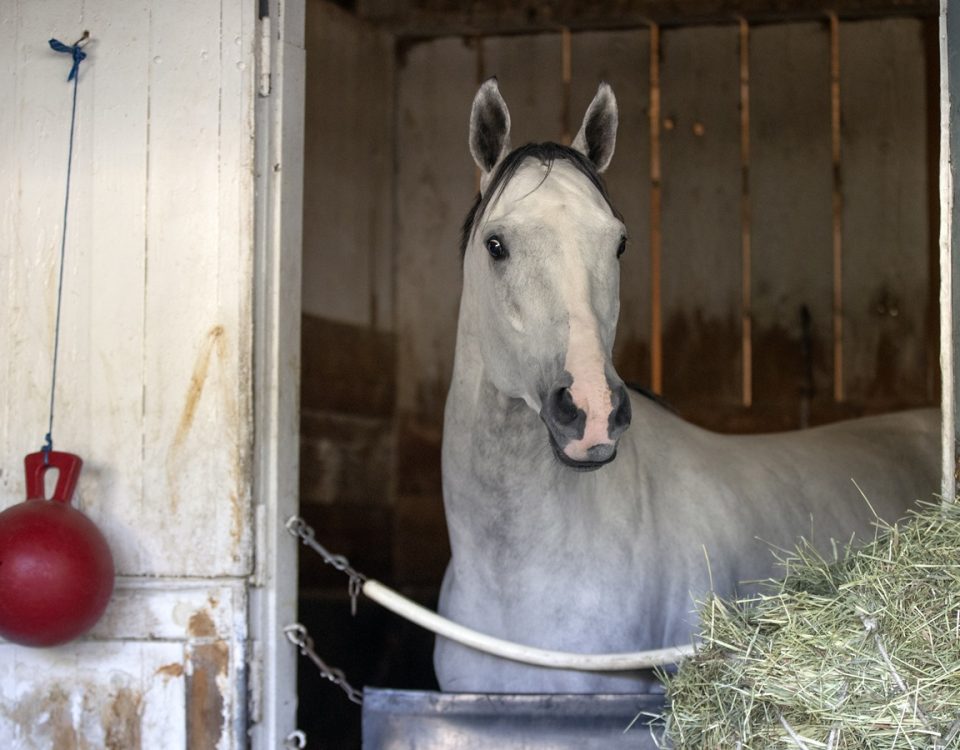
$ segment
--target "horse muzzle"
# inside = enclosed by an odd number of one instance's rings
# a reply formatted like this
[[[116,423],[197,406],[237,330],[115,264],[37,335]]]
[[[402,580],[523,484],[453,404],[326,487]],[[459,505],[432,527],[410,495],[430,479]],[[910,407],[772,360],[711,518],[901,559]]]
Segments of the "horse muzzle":
[[[616,459],[618,439],[629,426],[631,418],[630,396],[621,381],[610,387],[608,400],[604,399],[606,408],[602,411],[590,409],[590,404],[578,405],[570,387],[560,386],[552,390],[544,403],[539,415],[547,428],[550,442],[556,457],[562,464],[579,471],[593,471]]]

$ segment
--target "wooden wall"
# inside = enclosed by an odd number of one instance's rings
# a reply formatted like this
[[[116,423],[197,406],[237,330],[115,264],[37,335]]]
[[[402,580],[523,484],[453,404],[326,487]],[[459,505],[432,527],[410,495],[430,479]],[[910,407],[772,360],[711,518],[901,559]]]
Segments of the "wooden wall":
[[[24,500],[23,455],[39,449],[46,431],[72,87],[67,82],[69,56],[52,53],[46,42],[52,36],[70,44],[87,28],[93,35],[80,74],[54,435],[55,449],[79,453],[85,462],[74,503],[100,526],[113,552],[119,579],[107,613],[87,639],[44,651],[0,642],[0,746],[8,748],[139,747],[239,748],[246,740],[247,582],[253,568],[252,430],[253,144],[255,3],[177,2],[154,4],[101,0],[6,4],[0,15],[3,106],[0,110],[0,286],[4,294],[0,346],[0,509]]]

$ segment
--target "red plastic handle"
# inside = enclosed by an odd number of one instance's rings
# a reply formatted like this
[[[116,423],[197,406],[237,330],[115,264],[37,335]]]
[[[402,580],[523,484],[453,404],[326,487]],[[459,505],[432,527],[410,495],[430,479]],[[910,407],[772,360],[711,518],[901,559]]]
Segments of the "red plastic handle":
[[[54,468],[58,469],[59,473],[56,486],[50,499],[58,502],[69,503],[75,490],[83,462],[79,456],[70,453],[53,451],[48,452],[49,460],[45,461],[45,453],[41,451],[26,456],[24,460],[26,476],[26,489],[27,499],[45,499],[44,482],[44,476],[47,470]]]

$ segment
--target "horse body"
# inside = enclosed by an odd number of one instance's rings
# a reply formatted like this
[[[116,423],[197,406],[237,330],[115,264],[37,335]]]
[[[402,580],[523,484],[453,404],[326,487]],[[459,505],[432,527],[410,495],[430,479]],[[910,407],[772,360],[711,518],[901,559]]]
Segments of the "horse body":
[[[494,82],[479,91],[472,116],[471,147],[484,175],[481,190],[489,192],[465,232],[464,275],[454,372],[446,407],[443,444],[443,489],[452,554],[441,592],[440,609],[445,616],[491,635],[542,648],[588,653],[642,650],[691,642],[697,630],[693,604],[712,590],[725,597],[736,593],[739,581],[762,579],[777,574],[770,545],[790,549],[802,534],[828,550],[830,539],[870,534],[875,515],[896,520],[912,499],[929,495],[937,484],[939,417],[934,410],[908,412],[773,436],[723,436],[690,425],[647,397],[626,390],[609,361],[618,309],[617,255],[624,229],[602,191],[567,152],[547,165],[538,157],[517,159],[508,177],[496,172],[508,158],[509,116]],[[434,665],[444,690],[498,692],[625,692],[649,688],[649,674],[586,673],[533,667],[505,661],[438,638]],[[611,155],[617,115],[611,92],[601,87],[574,145],[602,171]]]

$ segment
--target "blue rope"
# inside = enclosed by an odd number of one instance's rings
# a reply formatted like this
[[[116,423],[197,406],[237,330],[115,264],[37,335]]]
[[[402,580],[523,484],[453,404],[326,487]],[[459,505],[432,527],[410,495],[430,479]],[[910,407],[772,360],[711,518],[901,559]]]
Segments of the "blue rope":
[[[79,45],[89,37],[88,31],[83,36],[75,45],[69,46],[55,39],[49,39],[49,46],[56,52],[71,54],[73,62],[67,81],[73,83],[72,103],[63,219],[57,299],[54,346],[50,396],[48,429],[42,449],[45,464],[49,464],[49,456],[53,448],[53,437],[54,410],[61,321],[61,314],[68,213],[74,141],[80,63],[87,57]]]

